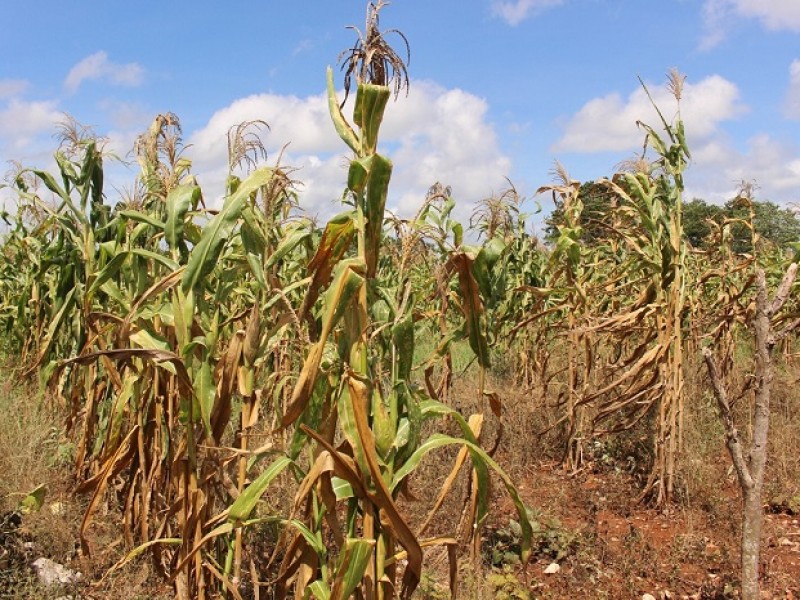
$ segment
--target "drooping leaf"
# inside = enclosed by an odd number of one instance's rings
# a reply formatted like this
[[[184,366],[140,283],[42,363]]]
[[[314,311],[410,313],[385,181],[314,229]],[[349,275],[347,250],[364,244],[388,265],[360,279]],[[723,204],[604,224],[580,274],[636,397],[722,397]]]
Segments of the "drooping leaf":
[[[336,130],[340,137],[350,148],[353,152],[358,153],[360,149],[360,141],[358,136],[344,118],[337,98],[334,84],[332,68],[328,67],[326,73],[328,106],[330,115]]]

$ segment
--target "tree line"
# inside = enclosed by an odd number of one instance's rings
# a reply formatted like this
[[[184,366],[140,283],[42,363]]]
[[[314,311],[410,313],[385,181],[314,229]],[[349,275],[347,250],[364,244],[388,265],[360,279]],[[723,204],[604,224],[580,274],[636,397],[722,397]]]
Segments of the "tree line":
[[[717,243],[714,233],[727,225],[731,236],[731,249],[738,253],[749,253],[753,251],[753,233],[763,243],[785,250],[800,242],[800,219],[793,208],[784,207],[768,200],[754,200],[750,198],[751,189],[720,205],[698,198],[684,202],[682,208],[683,232],[686,239],[694,249],[705,250]],[[613,225],[612,220],[617,200],[609,190],[592,181],[582,183],[579,195],[584,207],[579,222],[581,228],[580,241],[586,245],[594,245],[609,239]],[[546,220],[545,239],[549,244],[557,240],[559,233],[558,227],[566,223],[563,205],[558,204]]]

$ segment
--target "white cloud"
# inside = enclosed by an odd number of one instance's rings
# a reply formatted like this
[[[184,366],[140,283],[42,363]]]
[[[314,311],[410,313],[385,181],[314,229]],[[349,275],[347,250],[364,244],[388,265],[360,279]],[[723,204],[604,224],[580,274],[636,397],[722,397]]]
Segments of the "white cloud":
[[[768,30],[786,30],[800,32],[800,3],[795,0],[727,0],[738,14],[744,17],[754,18],[760,21]]]
[[[156,115],[139,104],[111,99],[107,99],[99,103],[98,107],[106,113],[110,122],[115,128],[126,129],[135,129],[143,132],[150,124]]]
[[[210,157],[215,161],[219,158],[225,159],[226,146],[225,142],[228,129],[232,126],[248,120],[265,120],[270,126],[269,138],[281,145],[290,141],[292,153],[309,153],[339,150],[341,144],[333,128],[327,109],[327,101],[324,95],[312,96],[304,98],[271,94],[258,94],[236,100],[226,107],[214,113],[206,126],[191,135],[191,141],[195,154]]]
[[[695,84],[686,84],[680,105],[692,158],[686,172],[686,198],[697,197],[719,203],[733,198],[742,181],[756,183],[756,198],[784,204],[800,200],[800,144],[783,141],[763,132],[744,141],[741,150],[723,127],[723,122],[736,118],[747,110],[740,102],[737,87],[719,76],[711,76]],[[643,91],[637,90],[626,98],[617,93],[594,99],[584,105],[567,123],[562,137],[555,146],[555,151],[584,153],[601,152],[619,152],[624,159],[624,153],[641,150],[644,135],[634,124],[638,118],[653,126],[658,125],[658,118]],[[651,93],[668,120],[674,115],[675,101],[665,86],[650,87]],[[793,82],[800,78],[800,60],[792,66]]]
[[[500,152],[494,127],[487,120],[488,105],[482,99],[461,90],[447,90],[431,82],[412,82],[409,95],[389,104],[381,133],[380,148],[393,160],[394,170],[387,207],[407,217],[419,207],[429,186],[438,181],[452,186],[460,216],[468,215],[473,203],[503,186],[505,177],[511,169],[511,160]],[[226,133],[231,126],[246,120],[263,119],[272,127],[264,139],[274,159],[278,148],[290,142],[283,163],[300,168],[294,175],[303,183],[300,195],[301,206],[310,213],[327,215],[338,209],[331,203],[341,196],[347,177],[347,148],[334,132],[324,94],[302,98],[269,94],[261,94],[237,100],[213,115],[206,126],[191,134],[187,141],[192,145],[187,154],[192,159],[207,200],[221,197],[226,170]],[[346,107],[344,112],[349,116],[352,108]]]
[[[637,119],[659,129],[659,119],[644,90],[639,88],[624,99],[618,92],[589,101],[566,123],[564,134],[552,149],[557,152],[574,152],[629,151],[642,147],[643,135],[636,125]],[[739,101],[739,90],[734,84],[715,74],[695,84],[685,83],[681,103],[681,112],[690,141],[705,140],[718,131],[718,124],[741,115],[747,109]],[[654,100],[668,121],[676,112],[676,102],[666,85],[648,86]]]
[[[110,61],[105,51],[99,51],[81,60],[70,70],[65,80],[64,85],[68,92],[75,93],[84,81],[103,79],[115,85],[133,87],[141,84],[144,77],[144,69],[138,63],[131,63],[121,64]]]
[[[0,179],[4,176],[10,160],[23,165],[51,169],[54,165],[52,156],[53,144],[52,134],[57,123],[63,119],[63,114],[57,110],[57,101],[25,101],[13,96],[5,102],[0,97]],[[0,190],[0,207],[12,210],[15,205],[15,194],[7,188]]]
[[[796,0],[705,0],[703,11],[705,30],[705,34],[700,44],[701,49],[709,49],[723,41],[732,23],[735,18],[754,19],[760,22],[766,29],[774,31],[787,31],[800,32],[800,3]]]
[[[511,1],[495,0],[492,5],[493,14],[503,19],[510,25],[515,26],[527,18],[532,17],[550,8],[563,4],[565,0],[515,0]]]
[[[730,3],[730,0],[707,0],[703,6],[703,24],[704,33],[699,45],[700,50],[708,50],[720,44],[725,38],[733,16]]]
[[[399,192],[390,203],[401,215],[409,215],[417,209],[428,188],[437,181],[452,186],[457,203],[457,216],[462,219],[469,216],[473,203],[506,186],[504,178],[511,170],[511,160],[500,151],[496,132],[487,119],[488,104],[483,100],[460,89],[446,90],[436,84],[428,82],[415,82],[408,99],[401,98],[395,106],[390,106],[383,133],[385,141],[398,143],[398,147],[391,155],[395,163],[394,177],[395,189]]]
[[[52,134],[56,123],[63,119],[63,115],[57,109],[57,101],[35,101],[27,102],[13,97],[8,103],[0,107],[0,150],[5,157],[21,158],[20,154],[24,154],[29,151],[32,143],[36,138],[45,134]]]
[[[156,115],[151,111],[138,104],[112,99],[107,99],[99,102],[98,107],[105,115],[105,119],[110,125],[109,131],[102,133],[107,141],[104,148],[114,155],[124,159],[131,153],[136,138],[148,128]]]
[[[800,60],[794,60],[790,66],[789,73],[789,89],[786,97],[785,106],[785,114],[787,118],[800,120]]]
[[[18,96],[24,92],[29,86],[29,82],[24,80],[8,79],[0,79],[0,99],[4,99]]]
[[[728,200],[734,196],[743,181],[754,183],[756,187],[755,198],[783,204],[798,201],[797,191],[800,187],[800,149],[797,145],[780,141],[766,134],[759,134],[748,140],[744,151],[739,151],[724,138],[712,140],[696,148],[693,153],[693,160],[687,171],[687,197],[698,197],[718,203]]]

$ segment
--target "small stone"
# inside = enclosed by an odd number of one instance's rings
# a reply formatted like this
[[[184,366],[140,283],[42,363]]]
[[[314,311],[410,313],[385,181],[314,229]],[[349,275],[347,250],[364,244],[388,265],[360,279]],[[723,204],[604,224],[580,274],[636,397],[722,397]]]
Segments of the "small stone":
[[[652,595],[648,593],[646,593],[641,596],[641,600],[656,600],[656,598]]]
[[[64,566],[49,559],[43,557],[34,561],[32,565],[37,574],[40,582],[47,587],[59,584],[69,584],[77,582],[82,578],[82,574],[71,570]]]
[[[49,503],[48,508],[51,514],[55,516],[60,516],[66,514],[66,507],[64,503],[59,501]]]
[[[557,563],[553,562],[545,568],[544,573],[547,574],[555,574],[559,572],[560,570],[560,565]]]

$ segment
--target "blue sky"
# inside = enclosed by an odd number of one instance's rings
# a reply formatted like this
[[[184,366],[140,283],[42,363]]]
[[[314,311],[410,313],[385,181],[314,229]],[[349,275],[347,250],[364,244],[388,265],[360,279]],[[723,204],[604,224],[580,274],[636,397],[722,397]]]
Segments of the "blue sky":
[[[579,180],[611,175],[615,165],[641,149],[642,134],[635,127],[636,118],[656,123],[636,78],[642,76],[668,116],[675,114],[675,105],[664,86],[666,72],[675,66],[688,76],[682,107],[694,159],[687,176],[687,194],[720,202],[731,196],[741,180],[756,181],[758,197],[789,205],[800,197],[800,0],[439,0],[395,0],[382,12],[381,27],[402,29],[411,44],[411,92],[390,107],[382,139],[396,166],[389,205],[402,214],[412,214],[430,184],[438,180],[452,186],[462,217],[468,216],[475,201],[503,188],[507,176],[528,199],[545,183],[556,158]],[[124,157],[157,113],[171,111],[180,117],[194,170],[209,199],[219,196],[226,168],[225,132],[243,119],[264,119],[273,127],[264,140],[273,159],[287,142],[286,162],[300,167],[301,205],[313,214],[329,215],[345,180],[345,149],[332,132],[323,99],[325,69],[354,38],[345,25],[363,26],[365,2],[358,0],[261,1],[82,2],[69,5],[49,0],[4,0],[5,27],[0,46],[0,158],[40,166],[52,166],[54,125],[65,111],[110,139],[107,147]],[[115,166],[110,183],[121,188],[136,172]]]

